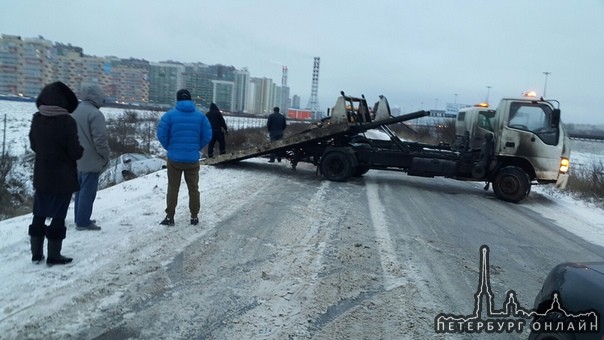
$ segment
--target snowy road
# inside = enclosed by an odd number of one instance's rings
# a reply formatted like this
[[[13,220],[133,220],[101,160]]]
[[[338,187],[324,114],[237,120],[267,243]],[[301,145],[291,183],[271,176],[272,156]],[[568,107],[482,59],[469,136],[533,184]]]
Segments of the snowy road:
[[[100,192],[97,208],[105,233],[123,232],[123,240],[112,238],[98,243],[70,229],[66,247],[76,259],[73,266],[34,273],[47,279],[66,280],[66,285],[50,292],[63,297],[50,300],[46,307],[20,311],[18,305],[0,324],[14,338],[139,339],[362,339],[388,339],[465,338],[460,336],[434,334],[434,318],[438,313],[471,314],[479,277],[479,247],[484,244],[490,246],[490,274],[496,305],[501,308],[507,290],[516,290],[520,304],[530,309],[546,273],[559,262],[604,260],[604,250],[562,229],[552,217],[542,216],[532,208],[557,204],[536,193],[523,204],[511,204],[496,199],[491,191],[485,193],[478,184],[410,177],[403,174],[374,171],[347,183],[328,182],[317,177],[312,167],[301,165],[295,173],[283,164],[268,164],[263,160],[251,160],[226,168],[202,167],[202,227],[186,225],[186,210],[180,208],[176,227],[166,228],[156,225],[162,216],[165,171]],[[140,208],[127,211],[116,197],[118,189],[130,195],[123,199]],[[520,339],[526,335],[506,334],[489,336],[498,339]],[[92,252],[89,260],[78,260],[77,252]],[[186,191],[183,183],[179,208],[186,205]],[[73,269],[89,263],[90,270]],[[160,203],[146,204],[153,196]],[[18,256],[27,257],[27,248]]]

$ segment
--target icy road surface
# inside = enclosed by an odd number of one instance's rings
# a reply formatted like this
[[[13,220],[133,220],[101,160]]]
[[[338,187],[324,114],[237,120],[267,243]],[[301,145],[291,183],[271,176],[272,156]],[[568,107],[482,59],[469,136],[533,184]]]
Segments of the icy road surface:
[[[3,283],[0,323],[1,338],[122,339],[380,339],[471,338],[467,335],[442,335],[434,332],[434,319],[440,313],[471,315],[479,279],[479,249],[482,244],[490,246],[490,278],[497,308],[501,308],[507,291],[514,290],[522,307],[530,308],[545,276],[554,265],[567,261],[603,261],[604,249],[563,229],[569,223],[598,230],[603,221],[584,218],[561,204],[535,192],[521,205],[497,200],[491,191],[482,191],[482,184],[412,177],[399,173],[371,171],[362,177],[342,184],[321,179],[310,165],[300,165],[295,173],[285,163],[268,164],[265,159],[252,159],[226,168],[202,166],[201,173],[202,209],[200,226],[188,225],[186,186],[182,183],[175,227],[161,227],[158,223],[163,217],[166,183],[165,170],[99,192],[94,214],[103,229],[100,233],[75,231],[71,221],[63,253],[74,257],[73,264],[65,267],[30,264],[26,230],[30,215],[0,223],[5,271],[14,276]],[[523,339],[527,334],[476,335],[475,338]]]

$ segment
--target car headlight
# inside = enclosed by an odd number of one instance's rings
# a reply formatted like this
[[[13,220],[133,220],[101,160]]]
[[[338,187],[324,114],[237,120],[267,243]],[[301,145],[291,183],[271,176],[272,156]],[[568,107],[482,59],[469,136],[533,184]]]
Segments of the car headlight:
[[[567,173],[569,170],[570,162],[568,158],[561,158],[560,163],[560,167],[559,171],[562,173]]]

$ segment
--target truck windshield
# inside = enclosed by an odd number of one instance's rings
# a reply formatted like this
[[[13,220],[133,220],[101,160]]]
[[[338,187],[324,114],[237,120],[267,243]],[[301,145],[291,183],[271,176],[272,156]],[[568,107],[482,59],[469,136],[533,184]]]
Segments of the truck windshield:
[[[550,106],[542,104],[532,103],[516,102],[511,104],[508,126],[511,128],[528,131],[533,133],[539,137],[544,143],[551,145],[556,145],[558,141],[558,127],[552,127],[552,110]]]

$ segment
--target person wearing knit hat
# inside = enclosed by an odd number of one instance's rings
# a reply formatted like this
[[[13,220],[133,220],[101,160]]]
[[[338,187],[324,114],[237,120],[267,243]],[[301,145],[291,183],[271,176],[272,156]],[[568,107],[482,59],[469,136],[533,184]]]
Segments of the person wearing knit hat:
[[[55,82],[45,86],[36,99],[37,112],[33,115],[29,136],[30,146],[35,154],[33,184],[34,190],[33,219],[29,229],[32,261],[39,264],[44,258],[43,249],[45,237],[48,241],[47,265],[72,263],[72,258],[61,255],[62,243],[66,236],[65,220],[72,194],[79,190],[76,161],[82,157],[83,149],[79,142],[76,123],[71,114],[76,108],[78,104],[77,97],[69,87],[61,82]],[[45,225],[47,217],[52,219],[49,226]]]
[[[189,195],[189,201],[190,221],[193,226],[199,223],[198,214],[200,210],[199,175],[200,166],[199,162],[201,150],[208,144],[212,137],[212,129],[208,118],[196,108],[189,91],[181,88],[177,93],[177,99],[175,107],[164,114],[159,121],[157,128],[157,137],[163,148],[167,150],[167,165],[168,187],[166,198],[166,217],[160,224],[168,226],[175,225],[175,215],[180,184],[183,172]]]
[[[188,100],[192,100],[190,92],[186,89],[182,89],[178,91],[177,92],[177,101]]]
[[[228,129],[226,123],[222,114],[219,108],[215,103],[211,103],[209,111],[206,116],[209,120],[212,127],[212,138],[208,146],[208,157],[212,158],[215,143],[218,142],[219,144],[219,150],[220,154],[224,154],[226,151],[225,138],[225,134],[228,134]]]

